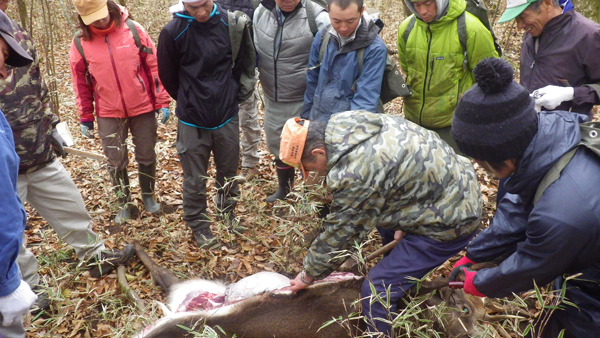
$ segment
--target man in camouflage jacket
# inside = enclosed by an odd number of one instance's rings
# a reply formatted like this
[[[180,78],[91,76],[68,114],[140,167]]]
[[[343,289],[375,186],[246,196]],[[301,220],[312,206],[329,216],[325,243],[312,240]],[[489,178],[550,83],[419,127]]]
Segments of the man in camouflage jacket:
[[[87,212],[85,204],[78,189],[68,172],[57,158],[56,153],[65,156],[64,141],[55,128],[60,120],[52,111],[51,101],[47,86],[42,78],[36,49],[30,36],[19,24],[11,20],[14,38],[24,50],[32,56],[33,62],[27,67],[14,67],[7,65],[7,78],[0,80],[0,108],[4,114],[13,132],[16,151],[20,159],[17,186],[20,201],[28,201],[58,234],[60,238],[74,249],[78,259],[90,258],[106,249],[100,238],[92,229],[92,219]],[[23,280],[35,288],[40,282],[37,259],[25,246],[25,239],[17,260]],[[21,328],[9,328],[1,327],[0,336],[7,338],[25,336]],[[129,246],[126,250],[118,250],[110,254],[111,258],[124,259],[132,256],[133,248]],[[112,265],[106,265],[94,267],[90,274],[96,278],[112,270]],[[0,1],[0,10],[6,11],[8,1]],[[101,257],[108,257],[105,252]]]
[[[304,269],[292,283],[294,290],[305,288],[316,279],[325,278],[348,257],[341,257],[340,251],[352,249],[356,243],[361,243],[374,228],[396,231],[395,238],[401,239],[398,245],[370,271],[361,290],[363,311],[371,330],[391,334],[391,325],[376,318],[393,319],[388,313],[396,311],[398,301],[412,285],[409,277],[419,279],[461,251],[473,236],[479,224],[482,202],[476,174],[469,160],[457,154],[435,133],[397,116],[370,113],[365,111],[351,111],[333,115],[329,121],[315,121],[289,120],[283,130],[280,156],[285,163],[326,176],[327,188],[333,196],[330,213],[324,220],[324,230],[312,244],[304,261]],[[390,299],[391,307],[389,311],[377,300],[371,305],[372,287],[382,298],[391,285]]]

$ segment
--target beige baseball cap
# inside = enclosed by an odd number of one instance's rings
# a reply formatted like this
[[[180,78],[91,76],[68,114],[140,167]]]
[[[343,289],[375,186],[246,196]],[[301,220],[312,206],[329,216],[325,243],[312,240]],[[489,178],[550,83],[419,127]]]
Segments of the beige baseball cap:
[[[85,25],[89,25],[95,21],[106,18],[109,14],[107,6],[107,0],[73,0],[73,4]]]
[[[307,136],[310,121],[295,117],[288,120],[284,125],[281,136],[279,157],[281,161],[293,167],[301,169],[302,178],[306,179],[308,173],[303,166],[301,160]]]

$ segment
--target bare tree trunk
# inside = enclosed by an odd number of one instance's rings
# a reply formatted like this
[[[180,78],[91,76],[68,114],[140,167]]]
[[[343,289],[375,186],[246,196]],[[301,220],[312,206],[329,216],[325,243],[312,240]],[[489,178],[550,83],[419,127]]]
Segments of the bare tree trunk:
[[[30,28],[28,24],[27,23],[28,16],[27,5],[24,0],[17,0],[17,4],[21,25],[24,29],[25,31],[30,32]]]
[[[57,87],[55,65],[54,40],[54,33],[50,5],[47,0],[40,0],[40,4],[41,4],[45,35],[47,40],[47,45],[44,49],[45,53],[47,75],[46,80],[52,105],[52,111],[55,115],[60,116],[60,111]]]
[[[73,23],[72,16],[70,13],[63,0],[58,0],[59,3],[63,12],[63,14],[66,20],[67,21],[72,34],[73,36],[77,30],[75,27],[75,24]]]

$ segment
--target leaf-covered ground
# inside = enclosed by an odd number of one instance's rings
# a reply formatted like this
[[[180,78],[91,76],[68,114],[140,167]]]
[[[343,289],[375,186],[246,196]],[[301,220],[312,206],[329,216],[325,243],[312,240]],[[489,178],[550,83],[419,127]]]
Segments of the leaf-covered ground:
[[[271,205],[264,202],[264,197],[276,189],[276,178],[271,156],[262,141],[258,178],[241,186],[241,195],[236,211],[244,227],[243,231],[233,232],[215,219],[211,227],[221,244],[210,250],[199,250],[182,218],[182,172],[174,145],[176,137],[176,118],[171,118],[166,125],[159,125],[157,184],[156,192],[165,212],[155,217],[144,211],[140,198],[137,171],[130,145],[130,161],[129,170],[133,194],[133,202],[140,210],[125,226],[115,227],[112,221],[116,207],[105,163],[73,155],[61,160],[79,188],[93,220],[93,228],[104,240],[107,248],[119,248],[135,240],[139,241],[159,264],[172,270],[182,278],[201,277],[232,282],[259,271],[274,271],[293,276],[302,269],[302,260],[310,240],[320,224],[314,213],[315,204],[299,181],[294,193],[287,201]],[[135,257],[125,269],[129,285],[141,298],[147,309],[142,311],[123,295],[118,285],[116,273],[97,279],[91,278],[85,268],[78,263],[71,249],[57,238],[54,232],[34,210],[27,206],[28,216],[27,229],[28,247],[38,256],[43,284],[51,300],[51,310],[28,319],[28,337],[128,337],[153,321],[159,313],[153,301],[164,301],[164,294],[153,283],[148,272]],[[54,68],[54,76],[47,76],[47,81],[55,85],[62,120],[67,122],[76,141],[75,148],[102,153],[99,139],[86,139],[80,136],[68,64],[68,53],[72,31],[63,11],[74,12],[69,0],[32,2],[33,37],[37,41],[44,69]],[[176,1],[162,0],[128,0],[127,4],[135,19],[144,25],[156,42],[160,30],[170,18],[167,7]],[[367,4],[382,11],[380,16],[386,24],[382,36],[393,54],[396,50],[396,29],[404,16],[401,2],[392,0],[375,0]],[[507,58],[516,64],[519,37],[513,24],[509,23],[496,29]],[[495,203],[496,183],[478,169],[485,206],[484,225],[488,224]],[[400,114],[402,101],[396,100],[387,106],[389,114]],[[208,183],[209,205],[213,211],[214,182],[212,178]],[[372,239],[363,249],[367,254],[379,246],[375,234]],[[63,10],[47,15],[40,6],[42,2]],[[44,22],[51,22],[54,39],[48,38],[49,25]],[[8,13],[13,18],[18,17],[13,7]],[[211,167],[208,174],[214,178],[215,170]],[[448,273],[448,267],[444,266],[440,273]]]

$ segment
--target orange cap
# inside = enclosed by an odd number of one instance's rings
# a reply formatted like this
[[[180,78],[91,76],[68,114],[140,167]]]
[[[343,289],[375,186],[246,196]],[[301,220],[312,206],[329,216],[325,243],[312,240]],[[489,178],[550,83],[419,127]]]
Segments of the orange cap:
[[[279,158],[283,162],[293,167],[301,169],[302,178],[306,179],[308,174],[304,169],[301,160],[305,144],[307,138],[308,128],[310,121],[295,117],[288,120],[285,124],[282,131],[281,137]],[[303,125],[299,123],[303,121]]]

